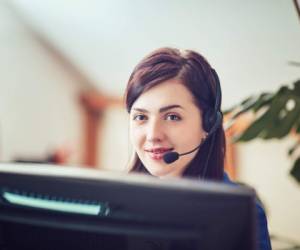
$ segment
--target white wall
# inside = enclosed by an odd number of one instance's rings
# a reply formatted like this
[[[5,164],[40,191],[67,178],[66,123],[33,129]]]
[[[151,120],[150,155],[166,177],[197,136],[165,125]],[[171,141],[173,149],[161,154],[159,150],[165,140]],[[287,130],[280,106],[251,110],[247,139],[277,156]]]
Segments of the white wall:
[[[1,18],[0,27],[0,119],[0,161],[9,161],[17,157],[46,157],[46,154],[55,148],[66,144],[70,145],[74,151],[71,160],[72,163],[79,163],[81,159],[81,151],[80,147],[81,137],[81,126],[82,122],[78,104],[76,98],[78,94],[78,88],[74,82],[75,80],[59,63],[45,48],[41,46],[15,17],[2,1],[0,1],[0,14]]]
[[[116,171],[121,171],[125,170],[126,165],[131,155],[131,148],[129,138],[128,114],[125,111],[123,107],[112,107],[107,110],[104,117],[104,126],[102,132],[104,134],[98,136],[102,138],[102,141],[99,140],[99,144],[98,153],[101,157],[98,162],[98,166],[104,169],[108,169]]]
[[[290,137],[282,141],[273,140],[271,141],[266,141],[258,140],[245,144],[239,144],[238,148],[239,168],[239,179],[255,187],[264,204],[265,204],[269,221],[270,232],[273,234],[286,237],[294,240],[300,242],[300,183],[298,183],[290,176],[289,172],[293,163],[291,159],[287,157],[287,152],[290,146],[293,145],[293,141]]]

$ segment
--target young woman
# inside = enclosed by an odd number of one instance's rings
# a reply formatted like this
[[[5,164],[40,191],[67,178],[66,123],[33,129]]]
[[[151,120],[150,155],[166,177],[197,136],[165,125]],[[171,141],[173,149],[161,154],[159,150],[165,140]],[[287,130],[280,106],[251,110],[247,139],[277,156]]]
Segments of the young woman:
[[[135,68],[130,76],[125,95],[126,108],[130,116],[130,136],[135,153],[129,167],[131,172],[141,172],[150,174],[159,178],[178,177],[190,177],[220,181],[230,182],[224,171],[225,141],[225,134],[222,125],[221,100],[221,90],[218,75],[203,56],[193,51],[181,51],[171,48],[163,48],[155,51],[143,59]],[[257,202],[258,216],[258,229],[259,233],[258,244],[258,249],[271,249],[265,214],[261,207]]]

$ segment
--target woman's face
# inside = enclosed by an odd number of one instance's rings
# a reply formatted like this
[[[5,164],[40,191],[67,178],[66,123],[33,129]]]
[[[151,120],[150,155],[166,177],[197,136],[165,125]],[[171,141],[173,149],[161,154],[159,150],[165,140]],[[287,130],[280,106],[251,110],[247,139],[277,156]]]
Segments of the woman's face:
[[[191,150],[197,147],[205,137],[206,134],[202,127],[202,120],[201,112],[193,101],[193,97],[189,90],[177,79],[170,79],[150,89],[141,95],[133,104],[130,114],[130,136],[133,147],[139,158],[148,171],[154,176],[160,177],[181,176],[187,166],[195,156],[198,150],[190,154],[181,157],[176,161],[170,164],[166,164],[163,160],[164,153],[171,151],[175,151],[179,153],[183,153]]]

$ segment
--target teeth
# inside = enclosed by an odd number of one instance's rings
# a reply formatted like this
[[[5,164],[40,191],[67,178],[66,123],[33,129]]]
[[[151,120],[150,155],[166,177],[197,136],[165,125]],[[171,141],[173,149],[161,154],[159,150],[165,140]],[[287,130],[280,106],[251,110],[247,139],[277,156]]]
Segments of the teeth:
[[[169,150],[152,150],[153,153],[163,153]]]
[[[173,149],[150,149],[145,151],[155,154],[160,154],[171,151]]]

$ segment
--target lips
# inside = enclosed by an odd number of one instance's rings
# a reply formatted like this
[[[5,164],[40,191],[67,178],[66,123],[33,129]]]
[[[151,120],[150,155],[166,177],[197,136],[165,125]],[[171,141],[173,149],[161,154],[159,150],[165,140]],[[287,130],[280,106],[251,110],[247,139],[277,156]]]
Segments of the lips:
[[[163,156],[165,153],[170,151],[174,149],[170,148],[153,148],[151,149],[147,149],[145,150],[149,155],[152,159],[156,160],[160,160],[164,157]]]

